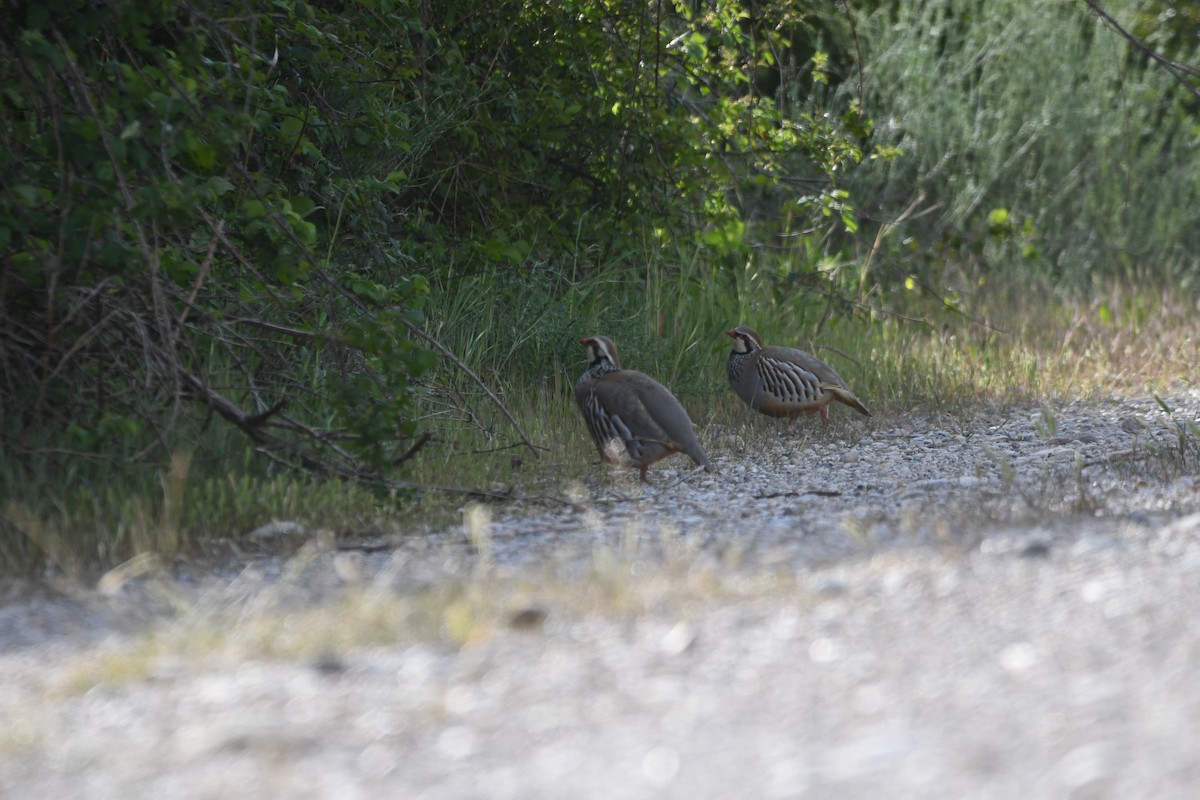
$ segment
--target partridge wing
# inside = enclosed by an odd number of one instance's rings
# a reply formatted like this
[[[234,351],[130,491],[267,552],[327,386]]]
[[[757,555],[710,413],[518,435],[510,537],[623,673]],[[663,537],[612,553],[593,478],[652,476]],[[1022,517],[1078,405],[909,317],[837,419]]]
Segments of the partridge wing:
[[[764,392],[777,402],[788,404],[805,405],[815,402],[819,395],[820,380],[818,376],[795,361],[765,354],[759,360],[757,367],[759,382]]]
[[[593,388],[595,400],[605,411],[615,435],[626,441],[640,441],[664,444],[670,441],[670,436],[658,422],[646,403],[646,381],[653,380],[642,374],[627,370],[606,380],[597,381]]]
[[[830,385],[848,389],[849,387],[832,366],[808,352],[792,348],[771,348],[783,351],[779,354],[781,358],[795,364],[800,368],[813,375],[819,384]]]

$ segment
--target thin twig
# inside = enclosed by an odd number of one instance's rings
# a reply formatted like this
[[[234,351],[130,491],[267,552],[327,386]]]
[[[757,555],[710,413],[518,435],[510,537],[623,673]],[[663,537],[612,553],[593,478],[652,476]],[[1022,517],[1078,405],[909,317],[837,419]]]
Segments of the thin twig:
[[[408,320],[402,320],[403,324],[413,333],[427,342],[438,352],[453,363],[479,386],[499,408],[535,458],[539,456],[536,446],[532,442],[503,403],[481,379],[462,361],[436,339]]]
[[[432,434],[426,430],[404,453],[392,460],[392,465],[396,466],[410,459],[426,445],[432,438]]]
[[[217,228],[211,239],[205,256],[201,263],[200,268],[187,298],[187,304],[180,315],[179,322],[176,332],[182,329],[186,322],[189,311],[194,305],[200,288],[211,267],[218,242],[219,233],[224,227],[224,220],[217,220]]]
[[[1090,8],[1109,26],[1138,49],[1163,66],[1172,77],[1198,98],[1200,98],[1200,86],[1195,85],[1184,76],[1200,77],[1200,69],[1195,68],[1167,58],[1148,46],[1124,28],[1106,11],[1102,8],[1097,0],[1085,0]]]
[[[843,6],[850,28],[854,42],[856,52],[857,68],[857,91],[860,114],[863,113],[864,101],[863,57],[855,20],[852,12],[850,0],[843,0]]]
[[[483,455],[496,453],[518,447],[522,447],[527,446],[522,442],[517,442],[504,445],[493,448],[489,448],[480,450],[473,450],[450,453],[451,457],[456,457],[474,455]],[[542,450],[550,450],[546,447],[538,447]]]

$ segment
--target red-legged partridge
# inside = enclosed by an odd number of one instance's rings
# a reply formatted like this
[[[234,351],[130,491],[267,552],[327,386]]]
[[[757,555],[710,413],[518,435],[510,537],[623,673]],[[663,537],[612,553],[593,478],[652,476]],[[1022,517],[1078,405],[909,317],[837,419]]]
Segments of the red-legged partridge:
[[[575,392],[576,401],[598,450],[603,463],[638,466],[642,481],[646,481],[647,467],[676,451],[685,453],[700,465],[710,470],[709,459],[697,440],[691,420],[678,400],[662,385],[641,371],[622,369],[614,343],[603,335],[579,340],[586,347],[589,366],[577,382]]]
[[[731,385],[740,398],[752,408],[766,415],[776,417],[793,417],[803,414],[819,413],[823,422],[827,420],[829,404],[836,400],[870,417],[869,411],[832,367],[807,352],[787,347],[764,346],[758,333],[744,324],[725,333],[733,339],[733,348],[728,357],[728,374]]]

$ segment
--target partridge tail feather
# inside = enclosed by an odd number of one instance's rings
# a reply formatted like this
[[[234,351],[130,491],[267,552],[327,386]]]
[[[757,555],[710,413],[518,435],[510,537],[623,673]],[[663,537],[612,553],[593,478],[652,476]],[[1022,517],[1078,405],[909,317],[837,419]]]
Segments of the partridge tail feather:
[[[701,448],[699,444],[696,444],[686,452],[697,465],[703,467],[706,471],[711,472],[712,468],[711,463],[705,451]]]
[[[871,416],[870,412],[856,396],[847,390],[837,387],[829,387],[836,400],[852,408],[866,416]]]

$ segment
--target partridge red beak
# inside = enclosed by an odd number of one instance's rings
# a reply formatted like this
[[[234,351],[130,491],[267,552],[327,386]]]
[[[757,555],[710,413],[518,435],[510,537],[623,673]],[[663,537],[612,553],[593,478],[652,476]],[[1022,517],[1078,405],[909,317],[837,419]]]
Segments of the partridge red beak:
[[[737,334],[735,330],[729,330],[724,333],[731,338],[737,338]]]

